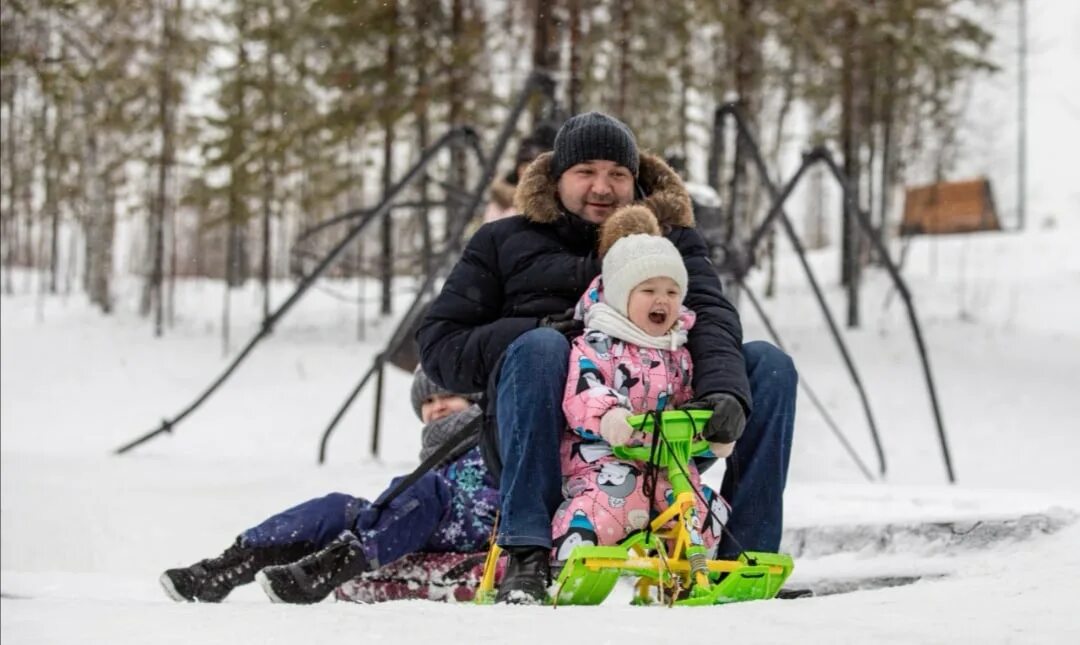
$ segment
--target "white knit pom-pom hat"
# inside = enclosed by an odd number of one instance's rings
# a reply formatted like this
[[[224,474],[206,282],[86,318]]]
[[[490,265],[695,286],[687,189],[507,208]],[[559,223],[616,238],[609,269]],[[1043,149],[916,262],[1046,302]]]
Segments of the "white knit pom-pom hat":
[[[607,251],[602,260],[602,273],[604,301],[624,316],[628,316],[628,301],[630,293],[641,282],[658,277],[667,277],[675,281],[681,291],[680,300],[685,297],[688,285],[688,276],[682,256],[671,241],[662,236],[640,233],[620,237]]]

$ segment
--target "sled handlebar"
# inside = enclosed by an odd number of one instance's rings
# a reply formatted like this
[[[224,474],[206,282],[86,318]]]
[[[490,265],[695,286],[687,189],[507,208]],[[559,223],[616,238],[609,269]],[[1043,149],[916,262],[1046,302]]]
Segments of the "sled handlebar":
[[[651,434],[659,429],[662,433],[661,445],[655,453],[650,445],[636,446],[613,446],[613,452],[618,458],[646,462],[652,461],[660,466],[667,466],[671,458],[685,466],[691,457],[710,450],[709,442],[698,438],[706,422],[714,413],[710,410],[670,410],[658,413],[649,412],[644,414],[629,416],[626,421],[635,429]]]

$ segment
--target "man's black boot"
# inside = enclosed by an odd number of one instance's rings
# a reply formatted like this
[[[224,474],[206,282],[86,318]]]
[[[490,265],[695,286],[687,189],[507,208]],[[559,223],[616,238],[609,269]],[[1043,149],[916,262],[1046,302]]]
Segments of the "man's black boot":
[[[160,583],[168,596],[177,601],[221,602],[235,587],[252,582],[257,571],[264,567],[294,560],[311,548],[304,544],[263,547],[246,547],[239,536],[234,543],[219,556],[202,560],[188,567],[166,570],[159,578]]]
[[[550,565],[551,549],[545,547],[523,546],[521,547],[508,547],[509,561],[496,598],[496,603],[519,604],[544,604],[547,600],[547,589],[551,581]]]
[[[259,572],[256,578],[272,601],[281,603],[300,604],[316,603],[324,599],[341,584],[369,570],[369,563],[363,552],[359,539],[350,531],[344,531],[324,548],[290,564],[268,567]]]

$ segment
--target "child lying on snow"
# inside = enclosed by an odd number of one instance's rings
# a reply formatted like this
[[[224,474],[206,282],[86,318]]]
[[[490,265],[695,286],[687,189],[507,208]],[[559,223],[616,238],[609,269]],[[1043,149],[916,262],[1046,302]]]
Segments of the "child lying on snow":
[[[601,237],[602,271],[581,299],[578,311],[585,319],[585,334],[573,341],[564,404],[568,427],[561,444],[564,502],[557,511],[552,525],[556,560],[565,560],[577,544],[614,545],[634,531],[644,529],[650,520],[650,505],[661,511],[669,505],[670,484],[661,472],[654,491],[644,491],[641,463],[620,460],[612,454],[611,446],[644,443],[646,436],[628,425],[629,415],[676,408],[692,401],[692,362],[685,343],[696,316],[682,304],[689,278],[679,251],[660,232],[654,217],[647,209],[630,207],[612,216],[603,226]],[[719,494],[701,485],[697,466],[690,464],[691,483],[702,492],[710,510],[698,500],[697,517],[706,522],[695,530],[696,538],[712,549],[718,541],[730,508]],[[737,436],[706,436],[715,457],[729,456]]]
[[[340,492],[311,500],[277,514],[240,534],[232,545],[217,557],[200,561],[188,567],[166,570],[159,579],[166,593],[176,601],[220,602],[237,586],[252,582],[256,577],[273,602],[312,603],[321,601],[343,582],[415,552],[471,552],[486,549],[499,503],[494,481],[483,462],[474,434],[448,455],[441,466],[428,472],[382,510],[380,502],[401,478],[395,479],[375,503]],[[472,395],[454,394],[440,389],[419,369],[412,385],[412,403],[423,423],[421,460],[435,452],[456,432],[482,414]]]

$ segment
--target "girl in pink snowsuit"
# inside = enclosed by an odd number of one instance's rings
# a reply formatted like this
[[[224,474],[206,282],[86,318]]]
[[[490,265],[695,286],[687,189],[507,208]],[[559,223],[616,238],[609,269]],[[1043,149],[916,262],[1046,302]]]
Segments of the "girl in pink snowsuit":
[[[553,537],[557,560],[565,560],[577,545],[615,545],[631,533],[644,529],[650,521],[650,504],[643,490],[644,463],[620,460],[612,453],[612,445],[644,445],[649,437],[632,429],[626,420],[629,415],[677,408],[692,399],[692,367],[690,354],[685,345],[687,332],[695,323],[695,314],[681,305],[689,279],[680,253],[670,241],[661,236],[653,214],[643,207],[623,208],[605,222],[601,250],[606,239],[616,239],[603,255],[602,271],[579,301],[577,315],[585,321],[585,333],[573,341],[563,407],[569,425],[560,443],[564,500],[553,519]],[[706,547],[714,548],[730,509],[719,494],[701,485],[697,468],[690,463],[690,479],[712,510],[711,516],[698,500],[699,531]],[[659,513],[672,502],[670,484],[661,470],[653,496],[653,508]],[[711,444],[715,457],[727,457],[734,444]]]

